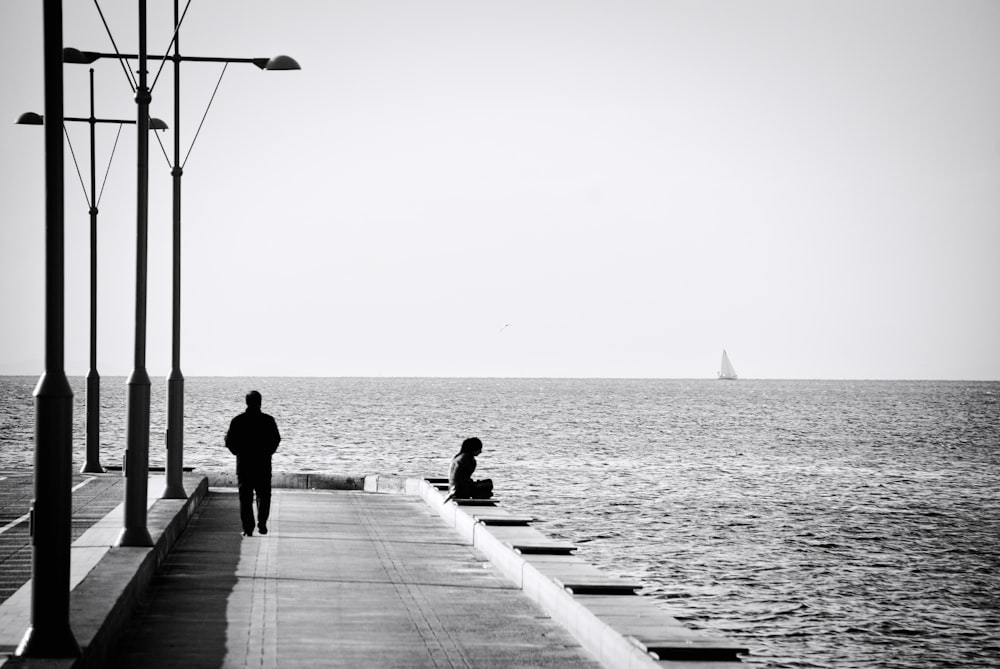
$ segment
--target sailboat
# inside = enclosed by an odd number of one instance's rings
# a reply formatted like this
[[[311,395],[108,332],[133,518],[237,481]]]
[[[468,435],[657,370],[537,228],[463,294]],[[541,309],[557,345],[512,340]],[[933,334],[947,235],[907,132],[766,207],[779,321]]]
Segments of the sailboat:
[[[723,349],[721,365],[721,370],[718,374],[718,378],[721,380],[736,380],[738,377],[733,367],[725,350]]]

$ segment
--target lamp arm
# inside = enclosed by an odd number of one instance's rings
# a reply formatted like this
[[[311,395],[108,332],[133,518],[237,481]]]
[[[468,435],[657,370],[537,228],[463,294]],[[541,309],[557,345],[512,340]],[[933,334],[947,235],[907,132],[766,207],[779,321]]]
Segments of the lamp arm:
[[[260,69],[301,69],[294,60],[286,56],[279,56],[272,58],[248,58],[214,57],[167,55],[150,55],[146,57],[153,60],[184,62],[248,63],[254,65]],[[138,54],[126,54],[104,53],[88,51],[81,51],[68,47],[64,52],[64,62],[74,64],[90,64],[99,59],[106,58],[133,60],[138,59]],[[281,67],[267,67],[275,61],[280,59],[283,63]]]

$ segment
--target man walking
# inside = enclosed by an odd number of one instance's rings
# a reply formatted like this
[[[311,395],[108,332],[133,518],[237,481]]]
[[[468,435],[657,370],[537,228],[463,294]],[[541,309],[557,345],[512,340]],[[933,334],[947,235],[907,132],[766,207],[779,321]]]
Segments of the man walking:
[[[225,440],[226,447],[237,457],[237,472],[241,520],[244,536],[253,536],[255,522],[253,506],[255,493],[257,505],[257,527],[262,535],[268,534],[267,521],[269,517],[271,492],[271,457],[276,451],[281,438],[274,417],[261,412],[262,396],[254,389],[246,395],[246,411],[232,419]]]

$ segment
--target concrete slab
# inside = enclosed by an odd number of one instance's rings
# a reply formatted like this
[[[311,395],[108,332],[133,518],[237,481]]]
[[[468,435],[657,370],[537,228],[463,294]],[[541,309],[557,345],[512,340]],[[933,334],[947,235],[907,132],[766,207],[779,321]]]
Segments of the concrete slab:
[[[70,558],[70,590],[76,588],[101,560],[115,543],[123,525],[122,503],[89,528],[72,544]],[[31,586],[30,581],[22,586],[0,605],[0,653],[11,653],[19,643],[31,621]],[[147,510],[152,508],[159,500],[165,485],[165,478],[161,476],[154,476],[149,479],[147,490]],[[174,508],[170,516],[177,512]]]
[[[110,641],[133,611],[146,586],[207,490],[207,478],[186,475],[183,483],[191,496],[188,500],[160,500],[164,477],[152,477],[147,488],[147,527],[155,545],[147,548],[114,547],[123,519],[120,506],[109,513],[80,536],[71,548],[70,611],[70,626],[77,642],[85,652],[83,658],[54,660],[10,656],[31,622],[30,581],[0,605],[0,666],[30,669],[64,669],[103,665]]]
[[[473,517],[477,522],[484,525],[505,526],[527,526],[536,521],[536,518],[529,516],[519,516],[503,512],[507,515],[501,515],[498,513],[491,515],[474,514]]]
[[[594,667],[601,666],[568,633],[527,598],[417,498],[356,492],[275,490],[268,536],[240,537],[237,495],[212,491],[152,584],[146,605],[122,635],[118,653],[109,666],[177,667],[440,667]]]
[[[529,527],[481,523],[475,518],[476,510],[445,503],[439,490],[425,481],[416,486],[427,505],[464,538],[482,551],[505,576],[565,628],[605,666],[630,668],[669,666],[675,669],[712,669],[739,663],[739,653],[744,650],[735,644],[685,628],[675,619],[660,611],[647,599],[636,594],[642,584],[605,573],[570,553],[576,548],[573,544],[550,540]],[[499,507],[486,513],[503,516],[503,509]]]

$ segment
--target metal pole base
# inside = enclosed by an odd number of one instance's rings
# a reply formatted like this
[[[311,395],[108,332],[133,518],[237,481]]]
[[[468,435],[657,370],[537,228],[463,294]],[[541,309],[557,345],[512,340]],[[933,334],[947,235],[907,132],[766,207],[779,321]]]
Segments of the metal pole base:
[[[99,438],[100,376],[96,370],[91,369],[87,377],[86,412],[86,461],[80,473],[103,473],[104,469],[100,463],[99,454],[100,449]]]
[[[137,368],[128,379],[127,412],[127,445],[123,466],[123,473],[125,477],[124,514],[124,527],[115,545],[148,547],[153,545],[147,526],[148,458],[149,438],[150,384],[149,378],[144,368]]]
[[[64,373],[60,370],[44,372],[35,390],[35,439],[36,443],[34,485],[35,496],[31,508],[31,615],[30,626],[18,647],[17,654],[33,657],[75,657],[81,653],[70,627],[70,597],[72,502],[72,391]]]
[[[145,527],[137,528],[125,528],[121,531],[115,544],[117,547],[152,547],[154,544],[151,536]]]
[[[68,626],[56,628],[39,628],[35,626],[30,626],[15,651],[15,656],[42,658],[69,658],[81,656],[81,650],[71,630]]]
[[[184,378],[180,370],[175,367],[168,378],[166,447],[165,488],[161,498],[166,499],[188,499],[183,486],[183,413]]]
[[[166,486],[162,495],[161,494],[161,499],[187,499],[188,495],[182,485],[172,486]]]

